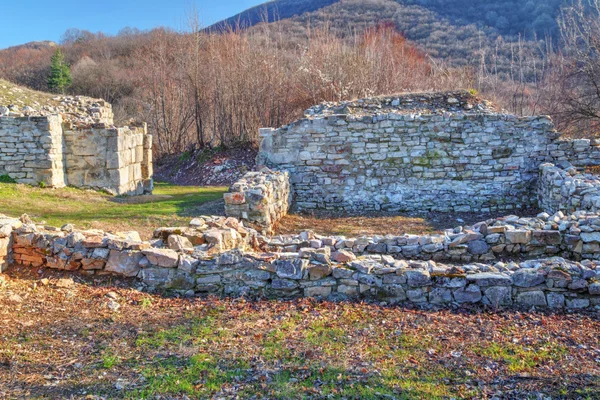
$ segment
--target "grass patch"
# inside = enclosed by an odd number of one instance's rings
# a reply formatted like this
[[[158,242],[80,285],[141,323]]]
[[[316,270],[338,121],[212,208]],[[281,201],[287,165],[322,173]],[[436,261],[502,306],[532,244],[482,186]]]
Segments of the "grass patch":
[[[107,353],[102,356],[102,364],[103,368],[108,369],[110,369],[117,365],[120,361],[119,357],[113,354]]]
[[[325,354],[329,356],[338,355],[345,350],[346,334],[344,330],[322,320],[316,320],[310,324],[305,333],[305,341],[311,346],[322,351]]]
[[[475,353],[481,356],[490,358],[497,361],[501,361],[506,367],[509,372],[516,373],[528,372],[540,366],[551,362],[560,360],[566,353],[566,349],[561,345],[546,343],[542,346],[525,346],[513,343],[489,343],[491,344],[476,349]]]
[[[16,183],[16,180],[11,177],[7,174],[3,174],[5,175],[0,175],[0,183],[7,183],[12,184]]]
[[[177,186],[161,183],[156,184],[153,195],[129,197],[115,197],[102,193],[72,188],[52,189],[38,188],[20,184],[0,183],[0,201],[2,205],[2,212],[12,216],[19,216],[23,213],[29,214],[34,220],[43,221],[54,226],[61,226],[66,223],[71,223],[80,228],[87,229],[91,228],[115,231],[138,230],[143,237],[148,238],[157,226],[187,226],[191,217],[196,216],[196,211],[201,204],[219,199],[228,188],[224,187],[205,187]]]
[[[57,95],[36,91],[13,83],[3,79],[0,79],[0,104],[5,105],[13,104],[19,106],[19,108],[26,106],[33,106],[34,108],[38,108],[42,105],[56,106],[59,102],[52,99]]]
[[[127,397],[132,399],[145,398],[154,398],[160,394],[186,394],[197,398],[211,395],[220,390],[225,383],[232,382],[235,378],[243,376],[243,370],[247,368],[247,364],[241,361],[221,366],[210,356],[206,354],[198,354],[183,360],[176,357],[170,357],[160,360],[154,360],[150,366],[146,366],[141,372],[147,382],[144,388],[130,392]]]
[[[215,329],[215,318],[211,316],[201,318],[193,318],[190,324],[180,325],[170,328],[142,335],[136,339],[136,346],[156,349],[163,348],[170,346],[178,346],[194,344],[199,341],[205,341],[209,339],[216,339],[219,334]]]

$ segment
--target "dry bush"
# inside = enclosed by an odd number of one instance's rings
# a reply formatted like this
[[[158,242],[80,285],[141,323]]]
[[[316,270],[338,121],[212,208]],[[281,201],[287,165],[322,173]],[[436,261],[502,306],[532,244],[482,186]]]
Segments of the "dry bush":
[[[242,144],[256,145],[258,128],[268,126],[279,126],[302,116],[304,110],[311,105],[323,101],[333,101],[407,91],[453,88],[471,83],[470,75],[437,66],[435,71],[426,56],[411,45],[391,26],[380,26],[358,35],[351,41],[342,39],[325,29],[314,32],[305,44],[290,48],[284,35],[266,35],[258,31],[247,32],[231,29],[218,34],[196,31],[190,34],[181,34],[164,30],[150,32],[150,39],[137,52],[139,83],[138,95],[143,109],[143,116],[150,122],[155,134],[158,154],[172,154],[206,146],[234,146]]]

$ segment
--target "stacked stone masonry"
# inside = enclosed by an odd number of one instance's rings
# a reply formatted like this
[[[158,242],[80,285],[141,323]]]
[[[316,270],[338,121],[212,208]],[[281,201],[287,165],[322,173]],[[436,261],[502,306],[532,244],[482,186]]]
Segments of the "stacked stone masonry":
[[[542,164],[540,168],[540,176],[538,188],[539,208],[552,212],[561,211],[569,213],[578,210],[583,210],[592,212],[596,212],[600,211],[600,178],[596,175],[586,173],[582,173],[568,163],[561,163],[560,167],[553,164]]]
[[[82,120],[60,114],[41,116],[15,117],[11,115],[0,118],[0,175],[6,175],[20,183],[58,187],[71,186],[104,190],[116,195],[137,195],[152,192],[152,136],[148,135],[145,125],[126,127],[112,127],[112,112],[110,108],[99,106],[86,109],[91,114]],[[88,120],[100,122],[89,124]]]
[[[440,235],[367,237],[353,238],[317,236],[311,232],[268,238],[233,218],[215,217],[196,218],[186,227],[156,229],[152,241],[142,241],[137,233],[110,234],[95,230],[79,231],[68,225],[60,229],[36,225],[5,217],[0,218],[0,233],[4,260],[28,266],[69,270],[92,275],[114,274],[127,277],[137,277],[150,288],[176,290],[188,295],[209,294],[233,296],[300,297],[326,297],[331,299],[364,298],[395,303],[412,303],[426,305],[475,303],[496,307],[516,305],[574,309],[600,307],[600,267],[595,260],[600,258],[600,215],[580,212],[570,215],[541,215],[536,218],[507,217],[447,231]],[[509,254],[535,258],[520,262],[500,261],[498,257]],[[443,259],[464,261],[461,266],[441,263]],[[569,261],[559,256],[581,260]]]
[[[287,214],[292,202],[292,194],[289,179],[289,174],[285,172],[271,171],[267,167],[257,172],[249,172],[230,187],[229,192],[224,194],[225,210],[225,215],[249,222],[256,227],[267,233],[272,233],[275,225],[281,218]]]
[[[548,117],[520,117],[495,112],[465,93],[430,95],[409,95],[392,98],[369,99],[334,109],[320,108],[307,113],[308,117],[278,129],[261,129],[260,134],[262,138],[258,162],[274,169],[289,171],[298,211],[316,209],[410,211],[477,211],[492,212],[528,208],[537,204],[536,187],[539,165],[551,159],[550,154],[559,147],[555,142],[559,135]]]
[[[548,116],[520,117],[496,111],[486,103],[465,92],[411,94],[338,103],[325,103],[307,110],[306,118],[277,129],[260,129],[261,142],[258,163],[274,169],[289,172],[297,210],[328,209],[359,211],[377,210],[403,211],[495,212],[530,208],[537,205],[537,183],[539,168],[542,163],[568,161],[577,167],[600,165],[600,140],[562,140]]]

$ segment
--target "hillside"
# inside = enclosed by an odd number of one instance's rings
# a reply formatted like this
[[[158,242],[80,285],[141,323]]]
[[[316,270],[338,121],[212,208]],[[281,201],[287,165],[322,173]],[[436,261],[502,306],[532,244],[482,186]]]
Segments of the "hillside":
[[[474,0],[305,0],[294,1],[290,0],[274,0],[252,8],[213,25],[208,29],[226,26],[252,26],[265,21],[274,22],[289,19],[304,21],[311,17],[319,19],[325,16],[336,18],[352,16],[359,17],[362,8],[367,11],[374,6],[382,7],[382,13],[369,13],[368,17],[362,16],[360,18],[371,23],[375,23],[392,18],[401,26],[405,24],[417,25],[423,22],[418,18],[431,12],[436,14],[437,18],[447,20],[454,26],[474,25],[486,31],[493,30],[498,34],[504,36],[516,36],[520,35],[530,38],[557,34],[557,19],[562,5],[567,4],[566,0],[502,0],[494,2],[485,2]],[[390,7],[395,9],[394,15],[389,15]],[[404,12],[411,8],[417,14]],[[334,15],[333,11],[339,12],[339,15]]]
[[[226,29],[230,27],[249,27],[265,21],[271,22],[283,19],[291,18],[309,12],[315,11],[319,9],[334,4],[340,0],[275,0],[251,8],[215,24],[208,28],[212,30]]]
[[[31,107],[37,109],[46,106],[56,106],[59,102],[53,99],[57,96],[52,94],[33,90],[25,87],[20,86],[6,80],[0,79],[0,106],[6,106],[13,105],[21,109],[24,107]]]
[[[544,50],[544,37],[554,41],[558,40],[556,19],[564,0],[532,0],[525,2],[514,0],[505,0],[494,2],[484,2],[472,0],[352,0],[292,2],[288,0],[277,0],[250,9],[209,28],[214,29],[227,25],[246,27],[264,28],[263,22],[268,13],[270,23],[268,28],[277,32],[281,30],[298,41],[304,39],[315,29],[326,27],[338,34],[347,36],[381,23],[392,24],[410,40],[418,44],[422,50],[434,58],[451,61],[453,65],[480,65],[483,51],[485,64],[501,72],[510,73],[520,38],[522,47],[529,57],[539,58]]]
[[[47,41],[35,41],[22,44],[6,48],[3,50],[12,51],[17,51],[22,49],[35,50],[43,50],[52,49],[58,47],[58,44],[52,41],[45,40]]]

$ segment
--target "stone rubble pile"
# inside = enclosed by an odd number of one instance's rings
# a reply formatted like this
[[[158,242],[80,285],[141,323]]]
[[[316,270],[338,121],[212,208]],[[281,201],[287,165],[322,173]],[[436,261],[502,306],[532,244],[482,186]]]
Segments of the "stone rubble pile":
[[[225,211],[227,216],[232,217],[249,222],[266,233],[271,233],[275,224],[288,213],[293,197],[291,190],[288,173],[269,170],[268,168],[264,168],[257,172],[249,172],[231,186],[228,193],[224,193]]]
[[[61,114],[64,120],[79,126],[90,126],[94,124],[104,124],[108,127],[113,125],[113,116],[112,105],[104,100],[91,98],[84,96],[59,96],[52,99],[55,105],[39,105],[38,107],[10,105],[0,105],[0,117],[40,117]]]
[[[600,250],[600,216],[583,213],[570,216],[543,216],[533,219],[509,217],[447,232],[443,235],[419,236],[415,246],[441,245],[450,249],[459,246],[471,251],[479,246],[489,245],[488,240],[523,249],[524,241],[540,245],[560,247],[558,237],[575,236],[581,241],[581,263],[557,257],[516,262],[474,263],[468,262],[460,266],[443,264],[432,260],[412,260],[410,253],[404,254],[398,242],[413,236],[378,238],[364,240],[320,237],[309,232],[293,237],[267,238],[234,218],[204,217],[193,219],[188,227],[160,228],[155,231],[151,241],[142,241],[136,232],[111,234],[95,230],[80,231],[67,224],[60,229],[32,224],[26,215],[19,220],[6,217],[0,217],[0,242],[5,250],[3,260],[24,265],[77,271],[94,275],[111,274],[138,278],[149,287],[157,289],[173,289],[188,295],[199,293],[234,296],[246,295],[287,298],[292,297],[369,298],[392,303],[443,304],[481,303],[494,307],[511,305],[583,308],[600,306],[600,267],[587,256],[596,256]],[[426,244],[426,237],[437,238]],[[398,247],[402,251],[385,253]]]
[[[480,112],[493,112],[496,108],[489,102],[478,98],[467,91],[453,91],[441,93],[430,92],[422,93],[409,93],[392,96],[385,96],[348,101],[332,102],[324,102],[305,110],[305,116],[309,118],[339,114],[368,115],[385,113],[391,111],[398,112],[443,114],[447,112],[459,112],[476,110]]]

